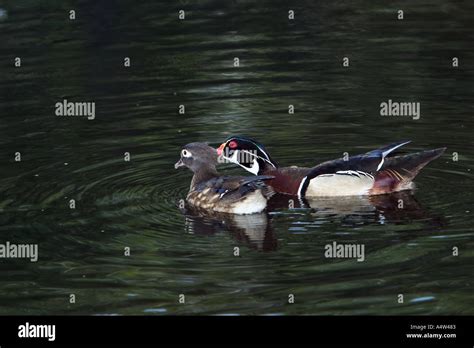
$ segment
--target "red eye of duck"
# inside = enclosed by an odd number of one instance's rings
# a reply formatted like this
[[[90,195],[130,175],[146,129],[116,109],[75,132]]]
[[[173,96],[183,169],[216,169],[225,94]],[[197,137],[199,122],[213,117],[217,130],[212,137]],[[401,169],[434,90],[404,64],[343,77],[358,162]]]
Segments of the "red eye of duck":
[[[229,142],[229,146],[232,150],[233,149],[237,148],[238,145],[236,141],[233,141]]]

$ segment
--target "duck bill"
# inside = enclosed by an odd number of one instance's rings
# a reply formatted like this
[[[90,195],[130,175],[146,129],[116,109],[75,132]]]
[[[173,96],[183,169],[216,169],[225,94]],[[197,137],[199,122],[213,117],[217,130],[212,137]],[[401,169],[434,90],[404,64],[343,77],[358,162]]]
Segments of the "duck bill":
[[[223,152],[224,148],[226,144],[224,143],[222,143],[219,147],[218,149],[217,147],[217,152],[218,156],[221,156]]]
[[[185,166],[185,165],[182,161],[182,159],[181,159],[177,161],[174,166],[176,170],[177,169],[180,168]]]

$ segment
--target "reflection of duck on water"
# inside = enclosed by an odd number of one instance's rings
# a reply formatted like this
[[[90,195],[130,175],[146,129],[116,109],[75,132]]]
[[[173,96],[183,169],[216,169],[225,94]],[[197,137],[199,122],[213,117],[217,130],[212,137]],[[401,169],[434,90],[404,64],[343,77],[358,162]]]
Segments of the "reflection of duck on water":
[[[427,210],[422,207],[415,197],[412,190],[408,190],[389,194],[372,196],[358,196],[328,197],[308,198],[299,200],[296,196],[292,198],[287,195],[275,195],[269,203],[268,209],[271,211],[277,210],[278,211],[287,210],[289,204],[295,208],[307,208],[314,217],[324,217],[329,219],[332,217],[342,218],[346,222],[353,220],[353,222],[371,224],[375,222],[380,224],[405,222],[409,221],[422,220],[436,227],[441,227],[444,223],[441,218],[432,216]]]
[[[245,244],[250,247],[262,251],[269,251],[277,249],[277,240],[272,230],[266,213],[242,215],[219,213],[213,213],[206,210],[198,209],[192,207],[181,210],[185,215],[185,232],[200,235],[212,235],[223,231],[230,232],[235,239],[240,242]]]
[[[272,251],[277,249],[277,238],[272,228],[271,218],[276,218],[290,214],[306,214],[322,223],[340,221],[346,226],[360,227],[365,225],[382,224],[404,224],[411,222],[420,222],[428,227],[427,231],[432,233],[432,229],[442,228],[445,224],[442,218],[434,216],[428,211],[422,208],[414,196],[412,191],[405,191],[388,195],[335,197],[329,198],[299,201],[296,196],[292,198],[286,195],[275,195],[269,202],[268,209],[273,213],[269,215],[264,213],[260,214],[242,215],[216,213],[192,207],[181,210],[186,217],[185,232],[200,235],[211,235],[222,232],[230,232],[237,241],[242,242],[251,248],[263,251]],[[290,198],[293,210],[288,208]]]

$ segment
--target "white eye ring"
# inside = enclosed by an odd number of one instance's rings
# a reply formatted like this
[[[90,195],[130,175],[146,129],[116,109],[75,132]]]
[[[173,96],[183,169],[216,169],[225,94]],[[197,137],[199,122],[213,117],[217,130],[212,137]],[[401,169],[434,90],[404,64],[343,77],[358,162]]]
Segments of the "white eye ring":
[[[181,153],[182,157],[188,158],[192,156],[191,152],[187,151],[188,150],[183,149]]]

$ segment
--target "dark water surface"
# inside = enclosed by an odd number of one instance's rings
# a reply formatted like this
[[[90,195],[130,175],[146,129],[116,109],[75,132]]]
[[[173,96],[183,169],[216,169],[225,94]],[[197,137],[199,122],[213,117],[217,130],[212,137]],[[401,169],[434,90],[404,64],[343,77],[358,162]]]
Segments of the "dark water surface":
[[[369,1],[259,1],[195,1],[175,2],[97,1],[0,1],[0,243],[39,243],[39,261],[0,259],[0,314],[376,314],[474,314],[473,169],[473,87],[474,41],[472,1],[373,2]],[[312,208],[288,208],[288,197],[275,197],[268,213],[249,217],[221,218],[183,213],[177,206],[188,190],[191,173],[173,170],[182,145],[194,141],[207,141],[216,146],[231,134],[247,134],[261,141],[280,164],[311,166],[328,159],[364,152],[391,142],[412,138],[405,150],[412,151],[447,146],[447,153],[424,169],[417,179],[417,189],[412,193],[371,198],[322,199],[310,203]],[[421,103],[421,119],[379,116],[379,104],[387,99]],[[331,260],[324,257],[324,246],[331,242],[365,244],[365,262],[348,259]],[[96,102],[96,119],[55,116],[54,104],[63,100]],[[405,10],[405,20],[396,20],[398,8]],[[68,20],[69,9],[76,9],[76,21]],[[178,21],[179,9],[186,9],[186,20]],[[295,21],[288,21],[288,9],[295,9]],[[131,68],[123,67],[123,57],[131,57]],[[350,57],[350,67],[342,68],[342,58]],[[14,57],[21,57],[22,67],[14,68]],[[459,57],[459,68],[452,68],[452,57]],[[178,304],[179,293],[186,295],[186,304]],[[295,105],[295,115],[288,115],[288,104]],[[131,162],[123,161],[124,152],[131,152]],[[185,105],[186,115],[178,114],[178,105]],[[69,199],[76,199],[76,209],[69,209]],[[69,294],[76,294],[76,304],[69,304]],[[288,304],[288,294],[295,294],[295,304]],[[233,67],[234,57],[240,57],[240,68]],[[404,294],[404,304],[397,303],[397,294]],[[15,152],[21,152],[21,162],[14,162]],[[237,169],[226,167],[226,173],[242,173]],[[234,247],[240,247],[240,258],[233,255]],[[397,207],[398,198],[404,201],[404,210]],[[126,246],[132,251],[129,257],[123,256]],[[453,256],[453,247],[459,248],[459,256]],[[453,152],[458,152],[459,161],[453,161]]]

